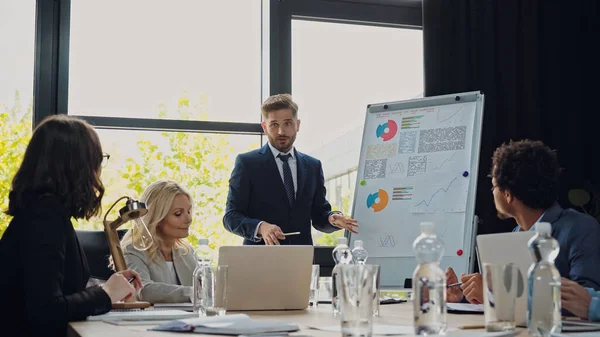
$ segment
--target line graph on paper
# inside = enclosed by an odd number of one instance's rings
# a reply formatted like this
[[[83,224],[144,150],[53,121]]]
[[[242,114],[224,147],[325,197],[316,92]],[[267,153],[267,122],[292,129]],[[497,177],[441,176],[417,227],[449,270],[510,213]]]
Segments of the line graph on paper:
[[[464,104],[456,105],[458,104],[455,104],[443,107],[440,107],[437,112],[437,124],[454,125],[463,125],[467,122],[469,115],[469,107]]]
[[[427,213],[450,212],[464,212],[466,209],[466,204],[469,180],[460,176],[455,176],[437,181],[432,183],[417,185],[413,198],[414,202],[412,213]]]
[[[406,176],[406,170],[403,162],[392,162],[388,164],[387,173],[388,176],[393,176],[397,177],[402,176],[402,177]]]
[[[460,156],[457,155],[459,151],[455,151],[450,154],[446,153],[442,154],[430,155],[427,156],[428,162],[428,167],[431,167],[431,171],[436,172],[443,171],[447,171],[452,169],[453,165]]]

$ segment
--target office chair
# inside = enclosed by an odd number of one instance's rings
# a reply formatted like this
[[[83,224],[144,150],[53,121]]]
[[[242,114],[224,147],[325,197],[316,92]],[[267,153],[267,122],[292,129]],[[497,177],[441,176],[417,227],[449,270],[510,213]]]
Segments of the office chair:
[[[103,280],[106,280],[115,272],[108,267],[110,252],[105,232],[102,230],[82,230],[76,229],[76,234],[85,254],[90,271],[90,277]],[[127,230],[127,229],[117,230],[120,239],[123,237]]]
[[[317,264],[320,265],[320,277],[331,277],[332,271],[335,266],[335,262],[334,262],[332,253],[333,253],[334,246],[314,246],[314,253],[313,264]]]

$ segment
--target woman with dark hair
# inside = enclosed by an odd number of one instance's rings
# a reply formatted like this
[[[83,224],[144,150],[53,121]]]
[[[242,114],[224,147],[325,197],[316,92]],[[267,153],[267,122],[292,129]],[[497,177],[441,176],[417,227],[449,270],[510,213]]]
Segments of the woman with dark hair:
[[[113,274],[103,286],[86,287],[90,275],[85,255],[78,241],[70,219],[74,217],[88,219],[100,213],[100,208],[104,187],[100,179],[102,162],[104,158],[98,136],[91,126],[82,120],[64,115],[56,115],[46,119],[36,128],[28,145],[21,165],[12,182],[7,213],[13,217],[0,242],[0,256],[3,260],[0,279],[0,300],[3,313],[0,317],[0,330],[3,336],[66,336],[68,322],[108,312],[114,303],[129,297],[143,287],[139,275],[131,270]],[[133,286],[127,281],[133,277]]]

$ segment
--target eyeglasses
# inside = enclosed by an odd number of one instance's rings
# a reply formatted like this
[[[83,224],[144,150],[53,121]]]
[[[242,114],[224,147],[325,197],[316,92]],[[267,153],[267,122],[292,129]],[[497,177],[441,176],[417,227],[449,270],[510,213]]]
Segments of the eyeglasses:
[[[107,164],[110,157],[110,154],[106,153],[103,153],[102,158],[101,166],[102,168],[106,167]]]

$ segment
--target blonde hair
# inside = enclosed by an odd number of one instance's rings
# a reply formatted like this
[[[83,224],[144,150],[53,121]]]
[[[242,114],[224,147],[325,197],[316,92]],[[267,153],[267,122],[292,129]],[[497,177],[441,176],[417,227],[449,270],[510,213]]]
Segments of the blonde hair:
[[[169,180],[159,180],[148,186],[139,200],[145,203],[148,209],[148,213],[141,218],[146,225],[153,239],[152,245],[146,252],[150,260],[158,260],[159,252],[163,244],[163,240],[157,233],[157,227],[167,216],[175,197],[180,194],[185,194],[189,199],[193,206],[193,201],[191,195],[186,189],[176,182]],[[121,241],[121,247],[125,253],[128,246],[132,244],[134,240],[139,239],[133,237],[133,230],[128,230]],[[189,253],[191,249],[189,243],[180,239],[176,239],[174,248],[180,247],[185,249],[185,254]]]
[[[292,100],[292,96],[289,94],[278,94],[268,97],[264,102],[261,107],[261,111],[263,116],[263,119],[267,119],[269,113],[275,111],[283,109],[288,109],[292,110],[293,115],[296,119],[297,117],[299,106]]]

